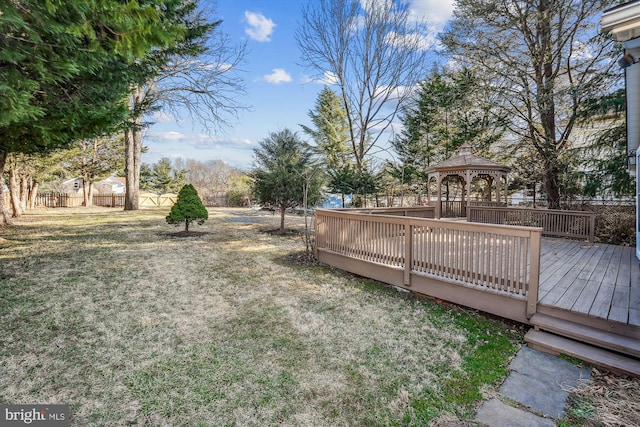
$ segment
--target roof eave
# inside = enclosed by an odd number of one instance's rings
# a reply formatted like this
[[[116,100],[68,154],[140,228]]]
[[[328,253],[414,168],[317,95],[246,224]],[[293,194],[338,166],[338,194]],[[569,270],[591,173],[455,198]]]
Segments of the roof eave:
[[[605,34],[609,34],[613,39],[619,42],[627,41],[635,38],[640,37],[640,1],[635,1],[615,7],[604,12],[600,20],[601,32]]]

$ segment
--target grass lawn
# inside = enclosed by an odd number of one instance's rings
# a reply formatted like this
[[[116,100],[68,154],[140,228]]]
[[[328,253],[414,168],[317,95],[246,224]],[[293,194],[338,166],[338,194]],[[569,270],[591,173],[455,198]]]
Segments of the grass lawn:
[[[444,425],[472,423],[480,399],[493,395],[506,374],[506,366],[522,341],[522,329],[454,308],[443,306],[328,267],[290,263],[285,257],[304,248],[301,236],[277,236],[264,232],[277,225],[279,217],[246,209],[210,209],[208,221],[192,230],[208,232],[200,237],[178,238],[169,234],[179,230],[163,221],[168,211],[146,210],[135,212],[96,208],[40,210],[16,220],[17,225],[0,231],[0,403],[45,404],[70,403],[74,425],[251,426],[280,425],[305,426]],[[286,225],[300,227],[301,219],[288,216]]]

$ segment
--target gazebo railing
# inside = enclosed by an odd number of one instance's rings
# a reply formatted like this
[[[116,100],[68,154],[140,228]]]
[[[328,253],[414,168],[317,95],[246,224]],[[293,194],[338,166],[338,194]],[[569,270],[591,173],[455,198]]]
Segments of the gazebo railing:
[[[442,200],[441,203],[441,217],[449,218],[458,217],[466,217],[466,207],[464,201],[446,201]]]

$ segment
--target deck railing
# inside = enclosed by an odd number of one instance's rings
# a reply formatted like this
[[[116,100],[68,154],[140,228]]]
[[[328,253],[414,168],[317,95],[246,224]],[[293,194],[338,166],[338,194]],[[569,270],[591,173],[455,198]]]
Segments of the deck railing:
[[[471,206],[467,207],[467,220],[470,222],[490,224],[501,224],[531,227],[541,227],[543,230],[542,234],[546,236],[588,240],[590,242],[594,242],[595,224],[596,213],[592,212],[560,210],[490,207]]]
[[[527,300],[527,315],[535,313],[538,292],[541,229],[470,223],[409,217],[402,217],[316,209],[316,253],[322,262],[325,253],[372,263],[403,271],[404,287],[410,288],[413,275],[425,276],[452,284],[456,284]],[[340,265],[348,266],[348,260]]]
[[[384,215],[403,216],[424,218],[428,218],[432,219],[435,218],[435,206],[415,206],[413,207],[397,207],[375,208],[357,208],[333,209],[333,211],[339,211],[355,213],[360,213],[376,215]]]

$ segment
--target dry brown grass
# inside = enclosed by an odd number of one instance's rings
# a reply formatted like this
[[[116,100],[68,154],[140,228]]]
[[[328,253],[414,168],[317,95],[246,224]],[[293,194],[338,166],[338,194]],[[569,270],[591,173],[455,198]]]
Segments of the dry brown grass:
[[[566,426],[606,427],[640,426],[640,379],[617,376],[593,368],[591,380],[580,383],[575,389],[571,390],[570,407],[565,422]]]
[[[423,424],[472,419],[474,405],[461,407],[447,401],[447,384],[466,384],[465,362],[488,337],[472,335],[466,325],[487,321],[466,316],[464,328],[458,321],[459,314],[329,268],[282,263],[283,256],[303,249],[302,237],[274,236],[264,231],[278,226],[279,217],[247,209],[210,209],[209,221],[193,230],[207,232],[199,237],[179,238],[169,235],[176,230],[164,222],[166,212],[147,210],[132,213],[99,208],[37,211],[18,220],[16,227],[4,229],[0,255],[0,403],[71,403],[74,425],[293,425],[306,426]],[[488,335],[518,341],[520,335],[505,328]],[[496,362],[502,370],[515,346],[507,341],[509,350]],[[287,226],[301,227],[303,218],[287,217]],[[481,329],[503,326],[482,323]],[[497,384],[484,385],[483,390],[495,389]]]

